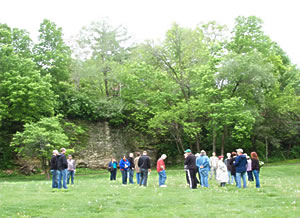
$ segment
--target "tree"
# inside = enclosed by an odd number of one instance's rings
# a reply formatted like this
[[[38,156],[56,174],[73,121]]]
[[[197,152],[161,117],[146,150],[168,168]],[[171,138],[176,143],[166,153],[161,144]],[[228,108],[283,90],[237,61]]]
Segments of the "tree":
[[[41,162],[42,169],[43,169],[47,178],[50,178],[49,169],[49,163],[51,156],[53,150],[63,147],[67,148],[69,144],[68,138],[65,134],[58,117],[52,117],[48,118],[43,118],[39,121],[34,123],[28,123],[24,125],[24,132],[18,132],[15,134],[11,143],[11,146],[15,148],[15,151],[19,153],[22,157],[29,158],[38,158]]]
[[[39,68],[42,76],[51,75],[51,81],[52,87],[56,94],[60,94],[59,91],[59,83],[62,82],[69,81],[71,68],[71,51],[69,47],[65,43],[63,39],[62,29],[57,27],[55,23],[54,23],[49,20],[45,19],[40,26],[39,33],[40,31],[39,39],[39,43],[34,46],[34,59]]]

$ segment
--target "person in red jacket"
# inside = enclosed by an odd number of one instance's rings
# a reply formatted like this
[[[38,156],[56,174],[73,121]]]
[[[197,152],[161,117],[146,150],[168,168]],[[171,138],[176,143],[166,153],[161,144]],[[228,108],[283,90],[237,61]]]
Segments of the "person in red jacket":
[[[166,153],[161,156],[162,157],[158,159],[157,164],[157,170],[159,177],[159,187],[168,187],[165,184],[166,178],[167,178],[165,170],[165,165],[164,161],[167,157]]]

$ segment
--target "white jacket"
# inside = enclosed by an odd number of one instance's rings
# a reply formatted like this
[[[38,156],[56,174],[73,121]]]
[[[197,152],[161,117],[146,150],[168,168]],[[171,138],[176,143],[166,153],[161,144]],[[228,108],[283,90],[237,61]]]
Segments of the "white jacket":
[[[227,168],[224,162],[220,160],[218,162],[218,167],[216,172],[217,176],[216,178],[218,182],[222,183],[226,182],[227,184],[228,180],[228,175]]]

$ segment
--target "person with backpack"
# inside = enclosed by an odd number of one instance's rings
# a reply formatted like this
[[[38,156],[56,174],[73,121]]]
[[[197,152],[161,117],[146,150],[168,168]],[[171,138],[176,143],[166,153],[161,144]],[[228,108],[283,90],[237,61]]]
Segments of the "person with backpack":
[[[108,165],[108,170],[110,173],[110,181],[116,180],[117,168],[118,163],[117,162],[114,158],[112,158]]]

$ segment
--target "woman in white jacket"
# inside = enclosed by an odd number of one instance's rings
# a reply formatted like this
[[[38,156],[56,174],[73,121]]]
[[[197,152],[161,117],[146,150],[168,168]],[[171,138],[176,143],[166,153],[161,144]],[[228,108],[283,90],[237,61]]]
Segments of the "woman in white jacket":
[[[223,187],[225,187],[225,185],[228,181],[228,175],[227,168],[224,162],[223,161],[224,156],[220,156],[217,158],[219,158],[217,170],[216,175],[217,173],[217,181],[220,182],[220,186]]]

